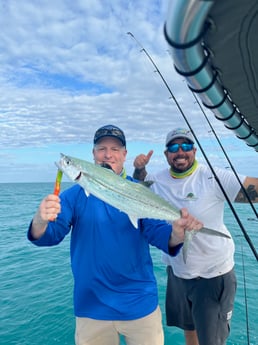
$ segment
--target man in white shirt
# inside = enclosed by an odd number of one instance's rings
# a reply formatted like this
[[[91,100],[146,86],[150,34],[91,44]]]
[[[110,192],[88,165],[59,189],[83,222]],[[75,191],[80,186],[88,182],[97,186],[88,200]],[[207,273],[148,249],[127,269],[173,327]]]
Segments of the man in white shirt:
[[[232,312],[236,289],[236,279],[234,271],[234,243],[232,239],[200,233],[194,236],[189,248],[186,263],[184,262],[182,252],[176,257],[163,256],[164,261],[167,265],[166,317],[168,326],[174,326],[184,329],[186,345],[224,345],[229,334]],[[187,207],[190,213],[202,221],[204,226],[230,235],[223,221],[225,197],[212,172],[206,165],[199,164],[196,159],[196,149],[193,136],[188,129],[178,128],[167,133],[164,151],[169,167],[153,175],[148,173],[145,168],[154,152],[150,151],[147,155],[141,154],[134,161],[135,170],[133,175],[136,179],[153,181],[151,188],[158,194],[178,208]],[[223,169],[215,168],[214,171],[230,201],[243,202],[247,201],[236,176],[230,171]],[[241,175],[237,175],[253,202],[258,202],[258,179]]]

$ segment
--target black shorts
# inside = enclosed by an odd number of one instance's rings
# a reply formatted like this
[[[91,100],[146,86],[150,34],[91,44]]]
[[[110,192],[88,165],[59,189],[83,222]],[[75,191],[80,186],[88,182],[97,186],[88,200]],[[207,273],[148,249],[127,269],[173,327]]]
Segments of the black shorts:
[[[166,312],[167,326],[175,326],[185,330],[196,330],[198,335],[199,345],[224,345],[230,330],[230,323],[236,291],[236,277],[233,270],[223,275],[208,279],[199,277],[194,279],[183,279],[176,277],[173,273],[172,267],[168,265],[167,270]]]

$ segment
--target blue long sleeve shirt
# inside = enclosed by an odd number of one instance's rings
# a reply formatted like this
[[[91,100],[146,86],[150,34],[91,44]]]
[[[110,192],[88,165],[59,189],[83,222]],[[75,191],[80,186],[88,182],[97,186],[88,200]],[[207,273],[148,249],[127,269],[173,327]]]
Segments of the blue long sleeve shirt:
[[[30,234],[31,224],[28,231],[28,239],[38,246],[49,246],[58,245],[71,230],[71,239],[70,248],[71,264],[74,280],[74,312],[76,316],[105,320],[131,320],[143,317],[155,310],[158,304],[158,297],[157,284],[155,279],[149,245],[153,245],[167,253],[169,252],[168,244],[171,233],[171,226],[165,222],[149,219],[138,220],[138,230],[133,226],[126,214],[95,197],[91,195],[87,197],[84,190],[78,184],[61,193],[61,212],[55,222],[49,222],[45,233],[40,239],[34,240]],[[181,246],[173,248],[172,255],[176,255]]]

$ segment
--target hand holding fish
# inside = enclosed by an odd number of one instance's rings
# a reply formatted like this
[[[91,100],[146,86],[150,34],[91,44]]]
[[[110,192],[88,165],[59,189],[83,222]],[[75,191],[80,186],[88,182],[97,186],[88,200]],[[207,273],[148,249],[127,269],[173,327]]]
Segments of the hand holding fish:
[[[204,224],[190,214],[188,212],[186,208],[182,208],[181,211],[181,218],[178,219],[173,222],[173,229],[169,243],[170,247],[173,247],[183,242],[184,242],[185,236],[185,231],[197,231],[202,229]]]
[[[54,194],[50,194],[43,199],[33,219],[31,233],[34,239],[37,239],[42,236],[46,229],[48,222],[56,219],[57,215],[61,212],[60,197]]]

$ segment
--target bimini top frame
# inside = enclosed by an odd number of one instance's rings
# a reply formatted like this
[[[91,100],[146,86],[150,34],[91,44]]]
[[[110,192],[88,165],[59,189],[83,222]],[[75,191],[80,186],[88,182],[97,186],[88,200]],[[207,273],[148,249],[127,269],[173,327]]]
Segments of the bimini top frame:
[[[238,138],[243,140],[258,152],[258,137],[256,131],[248,121],[248,117],[242,114],[236,100],[232,99],[231,92],[223,82],[220,73],[222,68],[215,67],[212,52],[212,47],[208,47],[205,41],[207,34],[212,28],[213,22],[210,20],[209,15],[215,3],[219,3],[221,1],[181,0],[173,0],[170,5],[164,29],[166,39],[170,47],[171,53],[176,71],[181,75],[185,77],[188,83],[188,87],[199,96],[203,104],[210,109],[218,120],[223,121],[225,127],[233,131]]]

